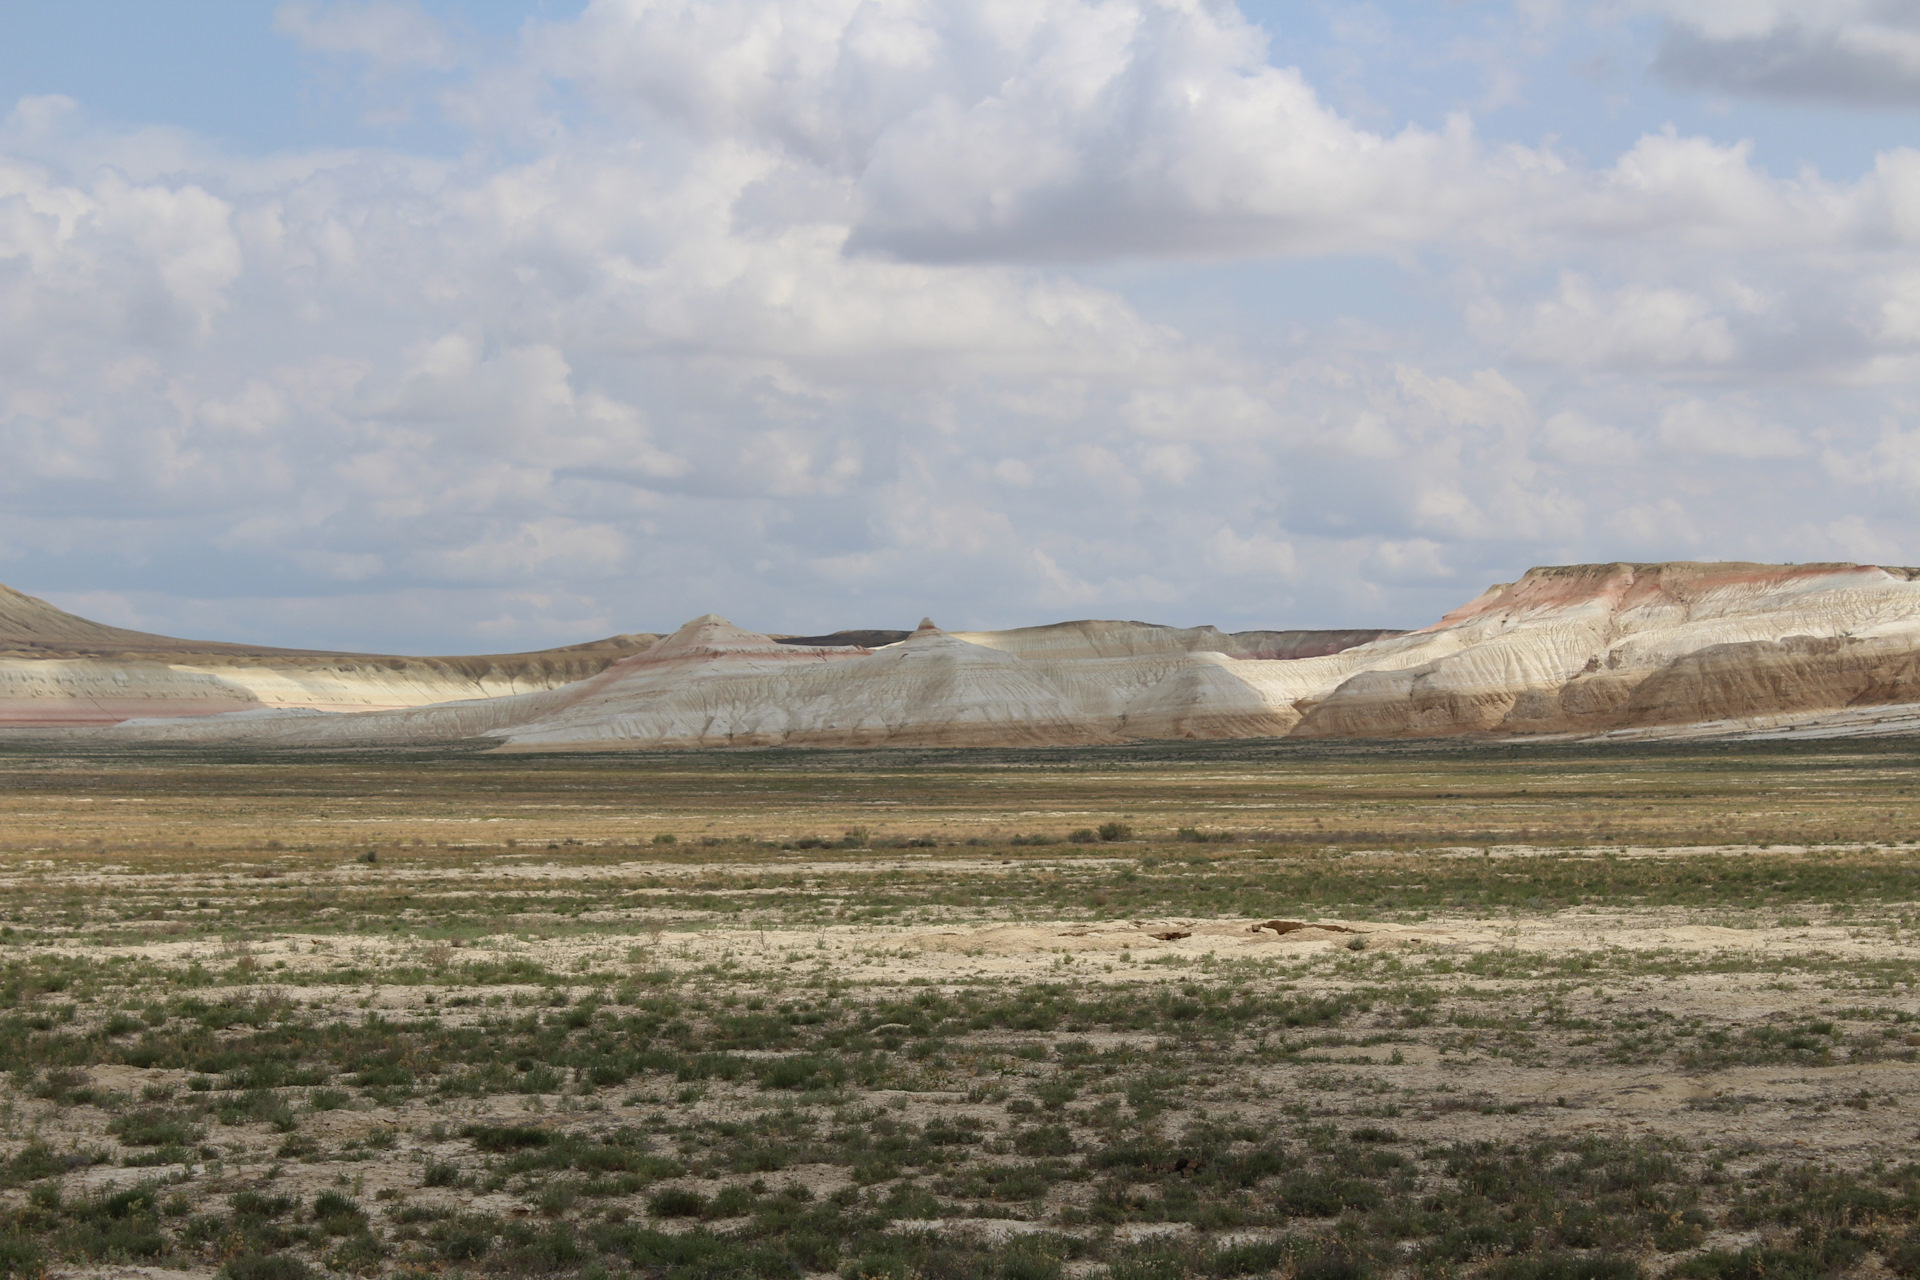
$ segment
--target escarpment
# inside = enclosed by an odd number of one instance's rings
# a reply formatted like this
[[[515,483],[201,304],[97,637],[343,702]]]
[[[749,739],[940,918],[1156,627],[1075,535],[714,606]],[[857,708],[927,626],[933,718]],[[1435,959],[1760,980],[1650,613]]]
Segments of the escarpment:
[[[0,597],[0,672],[0,723],[122,723],[121,734],[176,739],[333,743],[413,742],[484,736],[513,751],[616,747],[1081,745],[1164,738],[1524,736],[1648,732],[1689,725],[1726,733],[1805,722],[1844,730],[1861,710],[1920,704],[1920,570],[1847,564],[1621,563],[1536,568],[1415,631],[1238,631],[1092,619],[1003,631],[851,630],[808,636],[761,635],[706,614],[667,636],[620,636],[571,649],[479,658],[386,658],[193,644],[90,624],[13,593]]]

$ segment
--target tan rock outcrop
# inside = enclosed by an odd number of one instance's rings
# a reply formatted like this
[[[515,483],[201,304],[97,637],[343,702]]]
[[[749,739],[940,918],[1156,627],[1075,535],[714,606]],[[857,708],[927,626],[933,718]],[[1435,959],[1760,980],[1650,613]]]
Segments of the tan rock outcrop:
[[[1777,566],[1736,563],[1618,564],[1533,569],[1517,583],[1498,585],[1429,628],[1338,655],[1353,670],[1337,686],[1301,700],[1300,736],[1409,736],[1471,732],[1590,732],[1628,725],[1682,723],[1915,700],[1920,695],[1910,658],[1920,651],[1920,589],[1914,570],[1840,564]]]

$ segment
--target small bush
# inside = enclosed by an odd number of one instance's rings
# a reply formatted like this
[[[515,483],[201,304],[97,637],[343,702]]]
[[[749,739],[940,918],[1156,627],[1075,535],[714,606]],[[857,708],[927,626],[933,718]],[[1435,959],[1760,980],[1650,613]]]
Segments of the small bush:
[[[1668,1274],[1681,1280],[1759,1280],[1764,1276],[1777,1276],[1800,1280],[1811,1280],[1818,1272],[1805,1265],[1805,1261],[1783,1251],[1756,1247],[1739,1251],[1715,1250],[1680,1261]]]
[[[1335,1217],[1350,1208],[1366,1210],[1378,1207],[1382,1198],[1378,1188],[1367,1182],[1355,1179],[1343,1179],[1327,1174],[1301,1174],[1287,1179],[1280,1189],[1280,1199],[1285,1211],[1291,1215],[1305,1217]]]
[[[469,1261],[482,1257],[491,1247],[494,1231],[483,1219],[465,1221],[455,1224],[443,1224],[447,1228],[437,1233],[438,1252],[444,1260],[455,1262]]]
[[[542,1275],[570,1269],[586,1259],[586,1253],[567,1224],[558,1223],[536,1234],[529,1234],[524,1227],[510,1226],[506,1234],[506,1246],[496,1264],[500,1271],[509,1275]]]
[[[1097,837],[1100,842],[1118,842],[1131,840],[1133,836],[1133,828],[1129,824],[1116,821],[1110,821],[1100,825],[1097,830]]]
[[[666,1188],[654,1194],[648,1201],[649,1210],[655,1217],[668,1218],[699,1217],[707,1211],[708,1201],[697,1192],[683,1188]]]
[[[319,1154],[321,1150],[320,1144],[310,1137],[295,1134],[283,1141],[276,1150],[275,1155],[284,1159],[307,1159]]]
[[[312,1271],[300,1259],[283,1253],[241,1255],[228,1262],[221,1273],[228,1280],[307,1280]]]
[[[746,1216],[754,1210],[755,1198],[752,1192],[742,1186],[728,1186],[717,1192],[707,1209],[707,1215],[713,1218],[730,1218]]]
[[[1505,1260],[1487,1271],[1488,1280],[1640,1280],[1642,1270],[1637,1262],[1626,1258],[1551,1253],[1538,1256]]]
[[[127,1114],[116,1118],[109,1126],[109,1131],[118,1135],[123,1143],[130,1146],[179,1146],[198,1142],[205,1130],[184,1117],[162,1111],[147,1110]]]
[[[367,1220],[364,1211],[355,1201],[337,1192],[329,1191],[316,1196],[313,1212],[315,1218],[329,1235],[340,1236],[355,1234],[365,1229]]]
[[[84,1167],[96,1162],[97,1157],[80,1153],[57,1154],[42,1143],[34,1141],[6,1162],[0,1175],[0,1185],[25,1183],[63,1174],[75,1168]]]
[[[388,1251],[370,1232],[363,1230],[349,1236],[327,1255],[326,1264],[334,1270],[363,1275],[377,1274]]]
[[[156,1187],[151,1183],[106,1193],[63,1207],[68,1227],[62,1232],[64,1249],[93,1258],[119,1257],[150,1258],[166,1252],[167,1242],[160,1232],[156,1207]]]
[[[1069,842],[1076,844],[1092,844],[1098,839],[1097,833],[1092,828],[1080,828],[1071,832],[1068,837]]]
[[[810,1055],[802,1055],[771,1060],[758,1065],[757,1071],[762,1087],[770,1089],[792,1089],[825,1088],[837,1084],[844,1074],[844,1068],[839,1062]]]
[[[843,1265],[839,1273],[843,1280],[911,1280],[919,1274],[908,1260],[898,1255],[879,1253],[869,1253]]]
[[[1070,1132],[1062,1125],[1042,1125],[1021,1130],[1014,1136],[1014,1147],[1019,1154],[1038,1157],[1071,1155],[1077,1148]]]
[[[1920,1236],[1910,1235],[1888,1246],[1884,1258],[1884,1263],[1889,1271],[1908,1280],[1920,1277]]]
[[[497,1153],[517,1151],[548,1145],[552,1135],[546,1130],[530,1126],[505,1126],[469,1125],[461,1130],[460,1136],[469,1140],[480,1150]]]
[[[39,1277],[45,1273],[45,1260],[41,1250],[33,1241],[20,1236],[0,1236],[0,1277]]]
[[[230,1202],[232,1211],[235,1215],[269,1220],[285,1216],[296,1208],[296,1202],[289,1196],[269,1196],[253,1190],[243,1190],[234,1194]]]

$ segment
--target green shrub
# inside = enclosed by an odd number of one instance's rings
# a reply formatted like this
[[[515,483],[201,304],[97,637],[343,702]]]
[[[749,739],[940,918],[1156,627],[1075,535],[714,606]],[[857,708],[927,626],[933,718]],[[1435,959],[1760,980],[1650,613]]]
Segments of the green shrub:
[[[1883,1260],[1888,1270],[1908,1280],[1920,1277],[1920,1237],[1910,1235],[1895,1242],[1887,1248]]]
[[[1602,1256],[1582,1256],[1560,1253],[1550,1253],[1532,1257],[1505,1259],[1485,1272],[1488,1280],[1640,1280],[1642,1269],[1638,1263],[1628,1258]]]
[[[0,1185],[16,1185],[63,1174],[75,1168],[84,1167],[96,1162],[97,1157],[78,1153],[57,1154],[36,1139],[6,1162],[0,1174]]]
[[[229,1261],[220,1273],[228,1280],[306,1280],[312,1274],[307,1265],[299,1259],[285,1253],[244,1254]]]
[[[464,1262],[478,1259],[487,1253],[497,1232],[494,1224],[484,1217],[468,1216],[455,1220],[436,1223],[429,1237],[436,1243],[438,1252],[442,1259],[453,1262]]]
[[[505,1126],[469,1125],[461,1130],[460,1136],[473,1142],[480,1150],[497,1153],[516,1151],[548,1145],[553,1135],[547,1130],[530,1126]]]
[[[365,1230],[367,1218],[360,1205],[348,1197],[333,1191],[326,1191],[316,1197],[313,1210],[314,1217],[329,1235],[340,1236],[350,1235]]]
[[[655,1217],[668,1218],[701,1217],[707,1210],[708,1203],[705,1197],[694,1191],[683,1188],[666,1188],[654,1194],[648,1201],[649,1210]]]
[[[770,1089],[797,1089],[824,1088],[836,1085],[845,1077],[845,1066],[837,1060],[827,1059],[812,1055],[797,1055],[764,1061],[756,1066],[756,1072],[763,1087]]]
[[[1714,1250],[1682,1261],[1666,1274],[1676,1280],[1816,1280],[1827,1271],[1814,1256],[1799,1251],[1756,1246],[1738,1251]]]
[[[327,1255],[326,1262],[329,1268],[354,1274],[369,1275],[378,1273],[388,1250],[370,1232],[363,1230],[347,1237]]]
[[[109,1125],[109,1132],[115,1133],[128,1146],[182,1146],[198,1142],[206,1131],[187,1117],[159,1110],[142,1110],[117,1117]]]
[[[714,1218],[731,1218],[745,1216],[753,1211],[756,1197],[747,1188],[735,1185],[722,1188],[714,1197],[707,1208],[707,1216]]]
[[[1298,1265],[1294,1273],[1297,1280],[1365,1280],[1371,1271],[1364,1260],[1338,1251],[1328,1251],[1320,1254]]]
[[[997,1274],[1000,1280],[1059,1280],[1063,1273],[1063,1259],[1058,1251],[1058,1242],[1050,1239],[1016,1240],[1004,1248],[998,1261]]]
[[[160,1232],[156,1205],[157,1189],[151,1183],[105,1194],[65,1206],[62,1212],[67,1222],[60,1234],[64,1249],[93,1258],[152,1258],[166,1253],[168,1244]]]
[[[1077,1148],[1069,1130],[1060,1125],[1043,1125],[1022,1129],[1014,1135],[1014,1147],[1019,1154],[1038,1157],[1071,1155]]]
[[[1356,1179],[1344,1179],[1330,1174],[1317,1173],[1293,1175],[1280,1186],[1280,1201],[1285,1211],[1292,1216],[1307,1217],[1335,1217],[1349,1208],[1365,1210],[1377,1207],[1382,1199],[1380,1191],[1370,1183]]]
[[[233,1195],[230,1202],[232,1212],[236,1215],[270,1220],[285,1216],[296,1208],[296,1201],[290,1196],[269,1196],[254,1190],[243,1190]]]
[[[22,1236],[8,1235],[0,1237],[0,1277],[21,1277],[25,1280],[42,1276],[45,1271],[45,1260],[43,1252],[35,1242]]]
[[[839,1273],[843,1280],[914,1280],[919,1274],[910,1261],[902,1256],[890,1253],[868,1252],[857,1259],[844,1264]]]

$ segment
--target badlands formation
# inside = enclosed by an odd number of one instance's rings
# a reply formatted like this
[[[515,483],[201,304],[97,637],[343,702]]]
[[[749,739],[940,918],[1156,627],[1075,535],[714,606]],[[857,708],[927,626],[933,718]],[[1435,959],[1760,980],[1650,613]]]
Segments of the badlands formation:
[[[259,712],[292,708],[336,712],[367,712],[551,689],[587,678],[654,643],[656,635],[619,636],[572,647],[525,654],[438,658],[325,653],[184,640],[107,626],[63,612],[43,601],[0,585],[0,726],[106,725],[138,717],[180,717]]]
[[[1241,632],[1088,621],[997,632],[870,632],[779,638],[745,631],[709,614],[640,649],[640,636],[507,659],[372,659],[200,646],[187,654],[156,637],[70,636],[67,650],[0,656],[0,699],[39,698],[45,724],[62,687],[97,708],[66,721],[126,719],[117,733],[176,740],[246,739],[282,743],[403,743],[486,736],[517,750],[629,747],[1099,744],[1156,738],[1357,737],[1638,732],[1749,733],[1793,725],[1835,732],[1920,731],[1920,570],[1846,564],[1621,563],[1532,569],[1416,632]]]

